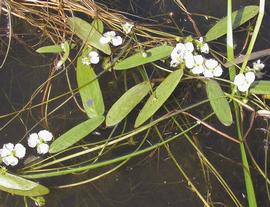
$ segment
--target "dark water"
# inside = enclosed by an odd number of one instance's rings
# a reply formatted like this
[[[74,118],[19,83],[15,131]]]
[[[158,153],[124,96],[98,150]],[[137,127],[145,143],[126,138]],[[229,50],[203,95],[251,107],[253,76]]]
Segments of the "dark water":
[[[183,178],[164,149],[160,148],[154,152],[133,159],[118,170],[103,178],[85,185],[78,187],[62,189],[55,189],[54,186],[71,183],[92,177],[111,168],[107,167],[99,170],[76,175],[70,175],[60,179],[56,178],[41,181],[51,188],[51,194],[45,197],[47,202],[46,206],[51,207],[73,206],[88,207],[135,207],[140,206],[144,207],[153,206],[161,207],[166,206],[178,207],[187,206],[191,207],[204,206]],[[7,114],[21,109],[29,100],[35,89],[47,79],[52,58],[38,55],[26,45],[33,45],[39,42],[40,36],[35,29],[31,28],[14,18],[14,32],[18,38],[13,39],[12,47],[5,67],[0,70],[0,114]],[[247,206],[239,146],[230,142],[203,128],[195,130],[201,133],[191,135],[198,140],[202,150],[228,183],[243,205]],[[210,189],[212,202],[217,206],[234,206],[228,195],[220,185],[213,174],[209,174],[209,182],[205,181],[197,154],[184,137],[170,144],[170,149],[193,182],[204,196]],[[149,19],[140,19],[146,23],[155,23],[160,22],[165,29],[168,24],[174,25],[166,13],[174,12],[174,20],[179,26],[187,31],[192,31],[192,25],[187,21],[186,17],[172,1],[136,0],[132,1],[122,0],[112,0],[111,3],[104,1],[109,7],[132,13]],[[42,117],[41,108],[37,107],[24,113],[0,131],[0,144],[23,138]],[[60,134],[85,119],[74,103],[70,101],[49,118],[49,127],[56,134]],[[182,1],[190,12],[208,14],[212,16],[221,17],[226,15],[226,1],[194,0]],[[265,135],[254,129],[267,126],[262,120],[258,120],[248,140],[255,158],[261,166],[263,166],[264,156],[264,146],[263,139]],[[111,82],[115,78],[111,73],[101,78],[101,85],[107,108],[120,96],[122,83]],[[269,3],[266,10],[264,23],[256,45],[255,50],[265,49],[269,47],[270,34],[269,29]],[[255,190],[257,194],[258,206],[268,207],[263,180],[252,167]],[[14,207],[23,206],[22,199],[0,192],[0,206]],[[66,77],[63,73],[53,83],[52,97],[68,91]],[[194,20],[198,23],[200,31],[204,34],[214,22],[198,16],[194,16]],[[186,104],[202,99],[205,95],[204,88],[196,88],[191,91],[192,97]],[[108,158],[120,156],[136,148],[133,146],[124,146],[112,151]],[[244,5],[257,4],[257,1],[234,1],[234,9],[239,8]],[[178,132],[176,128],[167,126],[166,131],[169,137]],[[90,139],[101,140],[109,132],[101,128],[102,135]],[[155,143],[160,139],[153,132],[148,141]],[[42,99],[42,94],[38,94],[32,104],[40,103]],[[218,125],[216,119],[209,122],[227,132],[227,128]],[[1,128],[11,117],[0,119]],[[1,35],[1,49],[5,44],[7,39]],[[34,130],[45,127],[45,123],[41,122]],[[71,80],[75,80],[74,72],[69,72]],[[50,105],[51,109],[57,106],[61,101]],[[207,109],[202,108],[197,113],[205,113],[201,112]],[[137,139],[142,139],[143,135],[139,135]],[[237,41],[241,47],[242,40]],[[160,14],[164,14],[164,16],[155,17]],[[269,62],[265,57],[265,63]],[[35,206],[31,202],[29,206]],[[77,87],[74,83],[73,88]]]

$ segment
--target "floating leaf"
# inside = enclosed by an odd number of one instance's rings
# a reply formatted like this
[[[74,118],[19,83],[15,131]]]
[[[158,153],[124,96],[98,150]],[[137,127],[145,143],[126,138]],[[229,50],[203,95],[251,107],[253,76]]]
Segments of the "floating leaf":
[[[71,146],[78,142],[89,134],[102,124],[105,118],[103,117],[105,116],[100,116],[88,120],[81,123],[71,129],[59,137],[51,144],[49,152],[52,153],[56,153],[66,149]]]
[[[100,39],[102,36],[98,31],[87,22],[77,17],[71,17],[70,19],[69,17],[67,22],[71,28],[74,33],[81,39],[88,44],[103,52],[108,55],[112,54],[111,53],[110,46],[107,44],[102,44],[100,43]]]
[[[104,30],[104,26],[102,21],[100,19],[96,18],[92,21],[91,26],[92,24],[92,28],[93,26],[99,33],[103,34]]]
[[[147,120],[158,110],[169,97],[179,83],[183,74],[183,70],[177,70],[169,74],[169,75],[156,89],[147,101],[146,103],[140,112],[135,122],[135,127],[137,127],[144,123]]]
[[[116,103],[113,104],[106,117],[106,125],[108,126],[112,126],[116,124],[117,124],[124,119],[139,102],[147,95],[151,88],[151,87],[148,81],[138,84],[127,91],[118,99]]]
[[[173,49],[173,47],[166,45],[162,45],[148,50],[143,53],[141,52],[135,54],[127,58],[116,63],[114,67],[115,70],[123,70],[133,68],[137,66],[143,65],[147,63],[153,62],[159,60],[160,60],[170,55]]]
[[[59,53],[63,51],[63,50],[60,45],[48,45],[50,46],[45,46],[37,49],[36,52],[41,53]]]
[[[104,105],[102,93],[100,89],[99,83],[95,73],[91,65],[88,65],[82,64],[82,60],[83,56],[79,56],[77,62],[77,82],[79,89],[80,95],[82,100],[83,106],[89,118],[92,118],[98,116],[103,115],[104,111]]]
[[[250,6],[246,6],[232,13],[232,25],[233,29],[237,28],[238,27],[246,22],[258,14],[259,8],[258,6],[252,5]],[[214,40],[226,34],[227,32],[227,17],[224,17],[215,24],[207,33],[204,40],[208,42]]]
[[[49,189],[44,186],[29,180],[7,173],[1,173],[0,176],[0,190],[13,194],[17,195],[26,196],[40,196],[45,195],[49,193]]]
[[[212,108],[220,122],[226,126],[230,126],[231,125],[233,121],[230,106],[225,96],[225,95],[217,81],[212,80],[208,80],[206,84],[206,89],[209,100]]]
[[[41,53],[58,53],[63,52],[63,47],[62,49],[61,45],[48,45],[50,46],[45,46],[37,49],[36,52]],[[72,49],[76,46],[75,44],[71,44],[70,47]]]
[[[270,81],[266,81],[262,80],[263,81],[256,81],[251,85],[250,89],[250,93],[264,95],[270,94]]]

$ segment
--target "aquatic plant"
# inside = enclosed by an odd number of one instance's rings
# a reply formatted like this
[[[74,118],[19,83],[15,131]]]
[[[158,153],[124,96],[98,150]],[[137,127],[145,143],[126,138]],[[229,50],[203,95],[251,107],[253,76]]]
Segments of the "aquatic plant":
[[[49,79],[34,93],[29,103],[21,110],[15,114],[0,117],[17,116],[26,110],[41,106],[44,117],[40,121],[51,131],[43,130],[33,134],[35,126],[27,133],[29,148],[37,148],[37,153],[43,155],[41,160],[27,164],[13,172],[8,166],[17,164],[19,159],[24,158],[25,150],[21,144],[5,144],[1,151],[1,158],[4,163],[0,177],[0,190],[30,198],[40,205],[44,204],[43,196],[49,193],[49,188],[29,180],[47,178],[85,172],[94,169],[118,164],[109,170],[96,176],[73,183],[67,183],[58,187],[64,188],[86,184],[109,174],[118,169],[132,158],[160,148],[164,148],[179,172],[205,206],[214,206],[213,202],[204,195],[186,173],[169,146],[174,140],[185,138],[198,155],[204,173],[209,170],[217,179],[236,206],[244,206],[223,177],[209,160],[191,136],[198,127],[203,126],[230,141],[239,144],[249,206],[254,207],[257,203],[247,152],[258,173],[265,179],[267,190],[270,182],[265,171],[261,169],[253,157],[246,140],[257,116],[269,116],[269,107],[260,96],[270,95],[270,81],[258,80],[265,65],[259,60],[248,67],[248,63],[252,58],[252,53],[264,14],[264,0],[260,1],[259,7],[254,5],[246,6],[232,13],[232,1],[228,0],[227,16],[221,19],[202,37],[192,16],[180,1],[174,1],[188,17],[197,35],[183,35],[175,31],[170,33],[145,24],[133,21],[118,13],[92,1],[35,1],[30,0],[23,2],[12,1],[4,4],[2,11],[20,18],[39,28],[43,34],[50,38],[51,44],[38,48],[35,52],[47,54],[51,53],[56,56]],[[85,116],[84,120],[58,136],[49,122],[48,117],[70,100],[74,100],[79,109]],[[257,20],[248,47],[246,55],[236,64],[233,43],[233,31],[256,16]],[[110,107],[105,109],[102,86],[100,81],[104,74],[115,72],[124,84],[125,91]],[[207,96],[204,100],[182,104],[179,97],[185,99],[182,92],[175,96],[176,91],[185,83],[199,83],[205,88]],[[66,73],[69,90],[58,97],[51,97],[52,80]],[[89,135],[102,126],[111,131],[108,137],[96,142],[81,142]],[[135,143],[136,148],[127,154],[117,157],[104,156],[111,150],[125,144]],[[211,41],[216,40],[226,35],[227,57],[211,48]],[[235,126],[237,135],[230,135],[211,125],[209,120],[215,117],[225,127]],[[171,122],[178,133],[168,137],[162,131],[160,126],[166,122]],[[160,140],[146,147],[144,145],[152,128]],[[73,88],[67,72],[75,67],[77,88]],[[32,99],[44,89],[44,98],[42,103],[32,106]],[[209,103],[212,109],[202,113],[203,118],[192,112]],[[244,130],[244,117],[249,112],[252,118],[248,129]],[[48,106],[66,97],[54,110],[48,111]],[[128,115],[133,111],[137,111],[135,121]],[[132,120],[133,128],[125,127]],[[114,133],[122,126],[122,133]],[[45,6],[51,15],[41,9]],[[172,103],[172,108],[166,107],[168,102]],[[139,137],[144,132],[144,138]],[[229,72],[229,79],[225,76]],[[150,69],[154,75],[150,75]]]

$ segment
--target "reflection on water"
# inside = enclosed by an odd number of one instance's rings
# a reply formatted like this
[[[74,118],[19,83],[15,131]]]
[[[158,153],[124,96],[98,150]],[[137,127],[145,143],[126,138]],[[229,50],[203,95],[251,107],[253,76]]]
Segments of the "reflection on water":
[[[53,189],[51,194],[46,197],[48,207],[76,206],[85,207],[121,207],[154,206],[158,207],[171,206],[186,206],[193,207],[202,206],[201,202],[179,173],[165,150],[163,148],[150,154],[144,155],[133,159],[117,171],[89,184],[78,187],[61,189],[54,188],[54,186],[75,182],[96,176],[99,173],[111,169],[108,167],[82,174],[66,176],[62,179],[54,178],[42,181]],[[6,114],[18,110],[27,103],[35,89],[47,79],[52,58],[43,58],[18,40],[20,39],[32,45],[40,40],[35,32],[22,35],[30,27],[18,26],[15,21],[15,34],[19,35],[17,39],[13,39],[13,45],[5,67],[0,72],[0,114]],[[247,207],[239,147],[202,128],[202,135],[195,135],[203,150],[207,156],[229,184],[242,203]],[[205,197],[208,192],[212,192],[211,199],[216,202],[216,206],[234,206],[231,200],[213,175],[209,173],[205,178],[203,174],[199,158],[185,138],[181,138],[173,142],[170,147],[176,158]],[[166,15],[157,17],[160,13],[168,14],[173,11],[175,22],[189,32],[193,27],[175,4],[161,1],[146,0],[143,5],[141,0],[134,1],[114,0],[110,6],[147,18],[151,18],[155,22],[162,22],[164,27],[166,23],[173,22]],[[40,107],[24,113],[0,132],[0,144],[21,139],[41,117]],[[50,129],[59,134],[84,119],[73,102],[65,105],[50,118]],[[205,1],[189,0],[183,2],[191,12],[202,13],[220,17],[225,15],[226,1]],[[254,131],[250,139],[255,158],[261,165],[264,159],[263,146],[263,132]],[[264,181],[254,172],[254,182],[259,206],[267,206],[264,191]],[[14,197],[1,192],[0,206],[23,206],[22,199],[15,199]],[[65,75],[60,75],[54,83],[53,97],[68,90]],[[265,21],[262,29],[263,33],[255,49],[265,49],[265,45],[269,45],[269,21]],[[110,106],[120,94],[114,97],[111,91],[106,92],[107,82],[103,80],[101,86],[104,91],[106,104]],[[206,32],[209,26],[208,21],[205,17],[194,17],[201,31]],[[133,146],[124,146],[111,152],[114,157],[133,150]],[[253,3],[258,1],[234,1],[235,8]],[[43,95],[39,94],[33,103],[40,103]],[[10,118],[0,119],[1,128]],[[260,128],[265,124],[260,120],[255,127]],[[203,89],[197,89],[196,94],[204,94]],[[154,133],[151,138],[156,141],[157,137]],[[102,136],[96,135],[95,139],[99,140]],[[109,76],[103,78],[109,80],[113,77]],[[75,76],[70,70],[70,77]],[[227,130],[221,126],[221,130]],[[30,206],[34,206],[33,202]]]

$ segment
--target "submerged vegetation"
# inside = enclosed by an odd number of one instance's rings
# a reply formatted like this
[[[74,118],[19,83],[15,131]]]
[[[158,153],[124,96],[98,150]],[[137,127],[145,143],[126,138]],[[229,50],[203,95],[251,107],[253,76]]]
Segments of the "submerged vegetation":
[[[252,153],[254,147],[248,143],[256,121],[268,123],[270,116],[270,109],[267,103],[270,92],[270,82],[264,78],[264,68],[268,66],[260,59],[264,54],[258,57],[259,52],[253,52],[263,19],[265,4],[264,0],[260,0],[257,5],[249,5],[233,12],[231,0],[227,0],[227,16],[216,21],[204,36],[202,35],[194,19],[195,14],[188,12],[184,4],[179,0],[171,1],[187,18],[196,33],[180,30],[175,21],[170,27],[164,28],[156,24],[143,23],[143,18],[126,14],[91,0],[40,1],[28,0],[26,1],[3,1],[1,7],[1,15],[8,19],[9,41],[3,56],[2,68],[12,47],[12,18],[27,22],[41,33],[40,44],[34,46],[36,52],[41,55],[53,57],[46,80],[34,91],[26,104],[15,112],[0,115],[0,119],[5,120],[2,130],[15,120],[21,118],[22,114],[31,112],[38,107],[42,117],[30,126],[26,126],[25,135],[17,135],[24,138],[12,140],[16,145],[6,139],[0,152],[1,159],[0,190],[23,197],[25,206],[32,200],[39,206],[45,205],[46,197],[49,193],[50,185],[39,181],[43,178],[62,177],[73,174],[85,174],[91,170],[97,170],[98,174],[92,177],[82,176],[75,182],[68,180],[54,184],[58,188],[70,188],[93,182],[115,172],[128,163],[132,158],[151,153],[158,149],[164,150],[193,194],[202,202],[201,206],[247,206],[252,207],[270,204],[269,180],[267,168],[268,158],[268,126],[264,127],[265,154],[263,163],[255,159]],[[233,146],[239,145],[239,155],[242,159],[241,167],[243,171],[242,179],[245,184],[244,199],[239,198],[239,194],[227,181],[223,174],[207,156],[200,144],[201,137],[205,137],[203,129],[214,134],[219,139],[223,138]],[[203,188],[199,187],[177,157],[178,152],[172,149],[172,145],[179,139],[185,139],[196,153],[196,162],[206,183]],[[69,122],[73,126],[62,131],[54,127],[52,120],[56,112],[72,101],[80,113],[80,123]],[[215,201],[215,193],[211,185],[210,175],[215,177],[230,199],[221,204]],[[253,33],[247,36],[241,52],[246,54],[236,58],[234,31],[240,28],[242,33]],[[65,76],[68,91],[55,92],[55,81]],[[265,196],[259,195],[253,179],[255,174],[263,180]],[[118,156],[111,153],[123,146],[132,146],[132,150]],[[111,85],[106,89],[103,83],[106,75],[106,81],[120,85],[117,90]],[[27,162],[32,147],[37,159]],[[65,119],[69,120],[73,115],[66,111]],[[107,97],[108,93],[114,98],[113,103],[109,102]],[[92,138],[95,134],[100,134],[98,139]],[[267,199],[260,202],[257,197]],[[173,13],[167,14],[172,19]],[[42,93],[42,101],[38,100]]]

